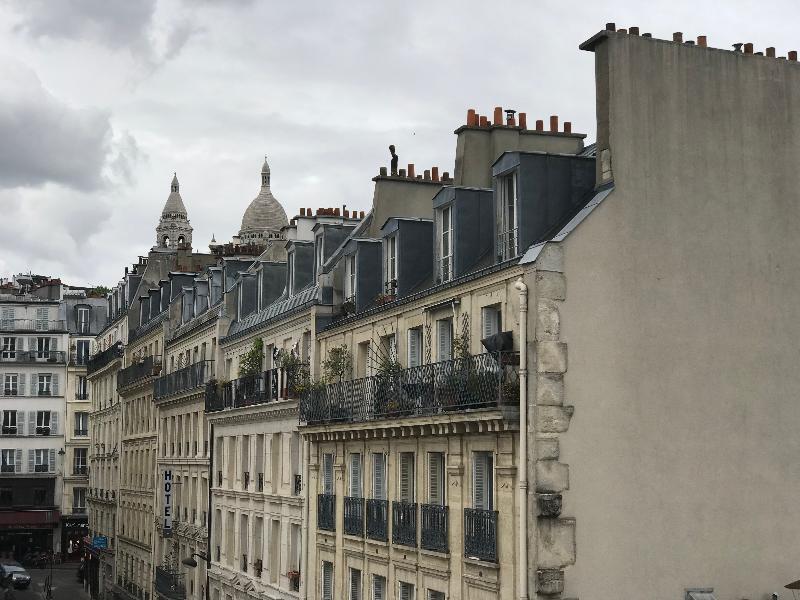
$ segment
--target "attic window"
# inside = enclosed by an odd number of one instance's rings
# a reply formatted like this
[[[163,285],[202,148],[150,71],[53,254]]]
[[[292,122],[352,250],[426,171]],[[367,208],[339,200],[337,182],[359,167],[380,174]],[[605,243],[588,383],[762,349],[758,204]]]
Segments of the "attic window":
[[[498,178],[498,246],[498,260],[505,261],[518,255],[518,223],[517,172]]]
[[[321,273],[324,262],[324,239],[322,235],[318,235],[315,239],[316,257],[316,272],[318,276]]]
[[[453,242],[452,238],[453,234],[452,225],[452,206],[446,206],[441,211],[441,218],[440,237],[439,241],[440,245],[440,274],[441,282],[446,282],[451,280],[453,276]]]
[[[356,292],[356,255],[353,254],[345,257],[345,280],[344,289],[345,301],[353,299]]]
[[[393,235],[385,239],[385,289],[387,294],[394,294],[397,287],[397,236]]]

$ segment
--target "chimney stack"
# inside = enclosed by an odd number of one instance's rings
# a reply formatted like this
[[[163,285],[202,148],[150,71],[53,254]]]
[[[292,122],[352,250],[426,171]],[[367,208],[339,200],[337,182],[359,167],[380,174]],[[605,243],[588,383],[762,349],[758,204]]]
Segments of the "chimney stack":
[[[409,163],[407,167],[407,171],[409,179],[410,178],[414,178],[415,176],[415,166],[413,163]]]
[[[701,47],[707,47],[707,37],[704,35],[702,35],[697,37],[697,45]]]
[[[550,118],[550,132],[553,133],[558,133],[558,116],[556,115],[551,115]]]
[[[676,42],[682,43],[683,41],[683,33],[681,32],[674,32],[673,35],[673,41]]]
[[[485,128],[489,126],[488,120],[487,116],[483,115],[481,115],[479,119],[479,126]]]
[[[304,216],[306,215],[305,208],[300,208],[300,216]]]
[[[639,34],[639,27],[637,26],[631,26],[629,30],[630,35],[634,35],[638,36]]]
[[[475,110],[476,109],[469,109],[467,115],[467,123],[466,121],[467,126],[476,126],[477,124],[477,116]]]
[[[439,170],[438,166],[434,166],[431,170],[431,174],[432,180],[438,182],[439,180]]]
[[[431,180],[431,174],[429,169],[425,169],[424,172],[423,179],[426,180]]]
[[[744,53],[749,54],[753,54],[753,44],[751,43],[745,43],[744,46]]]
[[[796,51],[793,50],[788,52],[788,59],[791,61],[797,61],[797,51]]]
[[[494,111],[493,124],[496,126],[502,126],[503,122],[502,107],[495,107]]]
[[[385,167],[380,167],[379,174],[379,175],[384,177],[387,176],[388,170],[387,172],[387,167],[383,166]]]
[[[774,58],[775,56],[775,48],[773,47],[769,47],[767,48],[766,49],[766,56]]]
[[[521,112],[519,114],[519,125],[520,129],[524,130],[527,129],[526,114],[527,113]]]
[[[565,121],[563,127],[564,127],[563,132],[569,134],[572,132],[571,127],[571,122],[567,121]]]
[[[540,119],[541,120],[536,120],[535,130],[541,132],[544,130],[544,124],[543,126],[544,121]]]
[[[610,31],[616,31],[616,27],[615,23],[611,22],[610,22],[606,24],[605,29],[605,30]]]

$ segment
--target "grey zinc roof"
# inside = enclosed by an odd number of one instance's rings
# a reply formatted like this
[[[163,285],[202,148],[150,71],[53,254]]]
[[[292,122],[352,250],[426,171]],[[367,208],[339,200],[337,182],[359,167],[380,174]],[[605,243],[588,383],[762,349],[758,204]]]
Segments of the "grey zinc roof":
[[[235,337],[261,325],[277,317],[279,317],[302,306],[316,302],[319,297],[320,287],[317,285],[311,285],[289,298],[285,296],[261,310],[249,315],[243,319],[232,324],[226,338],[229,339]]]

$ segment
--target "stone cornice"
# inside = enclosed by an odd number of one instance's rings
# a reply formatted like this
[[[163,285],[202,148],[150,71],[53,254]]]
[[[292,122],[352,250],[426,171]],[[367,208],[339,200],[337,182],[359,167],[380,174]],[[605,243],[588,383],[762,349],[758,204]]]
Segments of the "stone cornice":
[[[245,407],[225,410],[216,412],[206,413],[208,421],[217,425],[228,425],[240,423],[251,423],[278,420],[290,418],[299,418],[299,404],[297,400],[286,400]]]

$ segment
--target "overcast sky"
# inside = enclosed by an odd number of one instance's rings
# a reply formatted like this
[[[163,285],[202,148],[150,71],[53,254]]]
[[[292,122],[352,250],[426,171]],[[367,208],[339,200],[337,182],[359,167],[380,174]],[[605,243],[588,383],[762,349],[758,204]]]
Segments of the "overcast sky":
[[[0,276],[31,270],[77,284],[116,284],[127,265],[154,245],[156,225],[175,170],[192,225],[195,248],[205,251],[212,234],[224,242],[238,231],[243,211],[258,191],[263,155],[270,156],[273,192],[292,217],[301,206],[341,206],[368,211],[372,193],[371,179],[388,160],[388,144],[396,144],[401,166],[413,161],[419,172],[433,165],[453,172],[456,127],[464,122],[468,107],[488,115],[496,105],[528,112],[528,123],[555,113],[594,140],[593,56],[576,48],[609,21],[666,38],[682,30],[687,39],[706,33],[710,46],[728,48],[735,42],[753,41],[758,51],[773,44],[781,55],[800,46],[796,2],[627,2],[523,1],[515,3],[452,1],[283,2],[260,0],[0,0]]]

